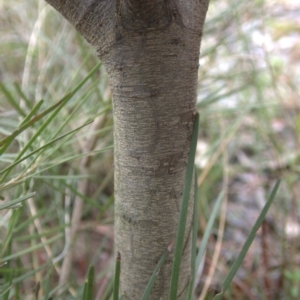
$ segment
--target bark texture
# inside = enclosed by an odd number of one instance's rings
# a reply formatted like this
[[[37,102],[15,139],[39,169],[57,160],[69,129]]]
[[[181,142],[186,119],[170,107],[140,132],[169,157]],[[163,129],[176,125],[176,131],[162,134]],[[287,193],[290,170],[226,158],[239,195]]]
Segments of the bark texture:
[[[121,253],[121,292],[126,300],[139,300],[158,261],[169,243],[174,240],[179,217],[180,202],[182,193],[196,100],[199,51],[204,21],[208,5],[208,0],[78,0],[46,0],[55,8],[76,27],[76,28],[94,47],[98,56],[104,64],[108,73],[113,97],[114,119],[115,153],[115,250]],[[178,299],[184,299],[191,273],[190,264],[190,238],[192,211],[192,204],[189,210],[186,232],[186,239],[181,267]],[[172,254],[160,271],[150,298],[155,300],[168,298],[172,260]]]

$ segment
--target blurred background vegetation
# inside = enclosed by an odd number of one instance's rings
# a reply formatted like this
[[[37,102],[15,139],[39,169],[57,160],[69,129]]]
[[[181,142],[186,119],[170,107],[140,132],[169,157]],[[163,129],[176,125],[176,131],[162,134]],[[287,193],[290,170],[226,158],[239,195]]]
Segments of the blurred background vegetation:
[[[0,299],[68,299],[80,299],[88,267],[92,263],[95,268],[95,300],[110,299],[112,290],[113,258],[113,123],[110,94],[106,74],[91,48],[62,17],[41,0],[16,1],[0,1],[0,197]],[[206,255],[197,279],[197,298],[203,299],[208,290],[212,294],[220,290],[220,285],[241,248],[267,197],[277,178],[283,179],[279,193],[267,217],[226,295],[226,299],[300,299],[300,187],[299,183],[300,125],[299,81],[300,75],[300,3],[295,0],[221,0],[211,1],[201,48],[198,106],[201,124],[197,155],[199,198],[199,244],[217,195],[222,188],[226,193],[220,214],[210,238]],[[66,250],[72,245],[73,263],[66,267]],[[64,284],[63,274],[69,274],[69,285]]]

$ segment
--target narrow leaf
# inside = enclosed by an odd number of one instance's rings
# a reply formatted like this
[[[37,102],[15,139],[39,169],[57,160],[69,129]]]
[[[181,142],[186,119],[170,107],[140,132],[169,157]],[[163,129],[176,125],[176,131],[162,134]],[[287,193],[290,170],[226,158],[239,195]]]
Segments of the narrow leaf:
[[[59,101],[38,115],[34,117],[30,120],[28,122],[24,123],[20,126],[11,134],[5,138],[0,141],[0,146],[2,146],[10,142],[17,136],[29,127],[57,108],[65,102],[70,99],[70,94],[69,94],[65,96]],[[0,154],[2,154],[4,152],[1,150]]]
[[[230,270],[224,281],[223,285],[222,292],[216,295],[213,300],[221,300],[224,295],[224,294],[230,285],[234,277],[244,258],[253,241],[255,237],[256,233],[260,227],[274,199],[279,187],[280,183],[280,179],[278,179],[270,195],[270,196],[262,210],[257,220],[252,228],[242,249]]]
[[[63,234],[61,233],[47,240],[48,241],[44,243],[40,243],[33,246],[20,251],[13,254],[9,255],[5,257],[0,260],[0,263],[16,258],[20,257],[25,254],[30,253],[40,248],[42,248],[47,244],[49,244],[63,237]]]
[[[90,266],[88,272],[88,276],[85,282],[83,296],[82,300],[93,300],[93,292],[94,274],[94,267],[92,266]]]
[[[197,185],[198,179],[196,170],[196,166],[195,168],[194,183],[194,197],[193,218],[193,224],[192,235],[191,264],[192,276],[189,283],[188,290],[186,297],[186,300],[191,300],[192,298],[192,294],[194,285],[195,277],[196,254],[197,248],[197,242],[198,222],[198,211],[197,207],[198,195],[198,183]]]
[[[58,137],[52,140],[44,145],[33,151],[27,155],[18,160],[15,161],[9,166],[3,170],[0,171],[0,174],[2,174],[6,172],[11,170],[14,167],[19,164],[26,159],[30,157],[36,153],[50,146],[59,140],[62,139],[67,136],[73,134],[79,130],[92,122],[93,121],[89,121],[81,126]]]
[[[26,104],[27,108],[30,110],[32,107],[32,105],[30,101],[26,96],[22,90],[18,83],[14,82],[16,83],[13,84],[16,90],[20,97],[21,98],[23,99]]]
[[[197,106],[199,109],[210,105],[218,101],[218,100],[225,99],[225,98],[242,91],[243,90],[249,87],[249,83],[245,84],[229,91],[229,92],[221,94],[211,98],[206,99],[203,101],[199,102]]]
[[[118,251],[115,266],[114,286],[113,291],[113,300],[118,300],[119,298],[119,291],[120,275],[121,257],[121,255]]]
[[[221,205],[223,197],[224,197],[224,191],[221,191],[221,192],[218,197],[211,213],[201,242],[196,260],[195,269],[194,278],[196,278],[200,265],[201,261],[202,261],[203,257],[208,241],[211,231],[213,227],[214,222]]]
[[[160,269],[164,263],[171,249],[170,245],[164,252],[156,266],[152,274],[144,292],[142,296],[141,300],[147,300],[150,294],[156,279]]]
[[[11,263],[10,261],[5,265],[7,265],[6,267],[11,270],[12,269],[12,270],[11,272],[4,274],[3,278],[4,276],[5,281],[8,285],[7,291],[6,292],[3,296],[3,300],[8,300],[9,298],[10,291],[12,286],[12,281],[14,277],[14,269],[13,269],[11,267]],[[10,239],[7,251],[7,254],[10,254],[12,250],[12,243],[11,239]],[[10,224],[10,230],[13,231],[14,224]]]
[[[21,126],[25,124],[28,123],[30,124],[30,120],[32,116],[33,117],[40,108],[43,103],[43,100],[40,100],[33,108],[30,112],[25,118],[22,122],[19,127],[23,127]],[[5,145],[1,147],[0,151],[0,155],[4,153],[5,151],[9,146],[14,139],[13,134],[6,138],[7,140],[5,141],[7,141]]]
[[[48,276],[47,276],[45,281],[44,284],[44,298],[45,300],[49,299],[50,282],[50,277]]]
[[[29,122],[32,117],[37,113],[44,101],[42,100],[40,100],[32,109],[29,113],[24,119],[20,125],[21,126],[26,123]]]
[[[71,97],[88,81],[101,66],[102,64],[100,61],[87,75],[84,79],[81,80],[78,84],[73,90],[70,94],[71,94]],[[53,138],[55,138],[59,133],[62,129],[63,128],[65,127],[67,122],[69,121],[68,118],[67,118],[56,131],[52,137]]]
[[[19,114],[24,117],[26,114],[22,109],[19,104],[14,98],[5,86],[0,82],[0,89],[1,89],[3,93],[6,97],[8,101]]]
[[[21,211],[19,210],[15,210],[12,215],[9,221],[9,224],[6,236],[5,236],[4,240],[1,241],[1,248],[0,257],[4,257],[2,256],[6,253],[4,252],[8,252],[7,255],[11,253],[11,251],[6,251],[7,249],[10,250],[12,238],[16,223],[18,221],[20,214]]]
[[[193,178],[194,165],[196,149],[198,136],[199,122],[199,114],[197,113],[194,121],[193,130],[190,147],[190,153],[189,151],[187,170],[186,174],[182,200],[179,221],[177,230],[175,251],[171,277],[171,286],[170,290],[169,299],[176,299],[177,297],[178,284],[180,272],[180,267],[183,248],[184,240],[184,236],[186,224],[188,208],[189,205],[190,191]]]
[[[33,193],[31,193],[16,199],[10,201],[6,201],[6,202],[0,205],[0,210],[6,209],[16,205],[16,204],[21,203],[21,202],[26,200],[35,196],[35,192]]]

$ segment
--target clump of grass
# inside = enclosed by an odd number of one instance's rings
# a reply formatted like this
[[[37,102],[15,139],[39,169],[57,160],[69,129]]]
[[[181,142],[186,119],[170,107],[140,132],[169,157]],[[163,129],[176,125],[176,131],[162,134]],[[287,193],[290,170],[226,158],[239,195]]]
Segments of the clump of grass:
[[[112,166],[112,125],[110,96],[106,83],[106,76],[101,65],[93,55],[89,47],[75,32],[69,33],[70,26],[38,0],[31,4],[39,10],[34,10],[20,1],[18,8],[7,3],[1,4],[1,13],[5,26],[0,29],[6,41],[0,44],[4,55],[12,57],[18,69],[14,68],[9,60],[1,61],[1,77],[0,136],[0,194],[5,202],[0,203],[1,213],[1,277],[0,282],[1,298],[8,299],[29,296],[47,299],[55,294],[63,298],[81,294],[82,284],[77,275],[68,277],[77,284],[67,284],[62,279],[62,275],[70,272],[70,268],[62,266],[68,249],[73,242],[72,235],[80,229],[78,219],[87,215],[96,207],[101,209],[102,221],[111,216],[111,176],[106,178],[107,168]],[[69,44],[77,44],[76,52],[69,52],[69,60],[65,56]],[[96,190],[95,177],[105,180],[100,190]],[[95,161],[100,167],[97,176],[93,168]],[[100,164],[103,159],[107,161],[106,165]],[[14,23],[9,22],[10,17],[15,19]]]

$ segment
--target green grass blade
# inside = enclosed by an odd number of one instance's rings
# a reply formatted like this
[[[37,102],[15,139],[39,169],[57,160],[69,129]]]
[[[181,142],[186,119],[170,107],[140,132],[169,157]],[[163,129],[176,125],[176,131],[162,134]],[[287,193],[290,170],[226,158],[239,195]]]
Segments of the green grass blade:
[[[26,271],[26,273],[14,278],[13,280],[13,284],[22,283],[27,279],[31,277],[38,272],[39,272],[45,269],[48,270],[50,267],[50,261],[35,269],[31,269],[31,267],[27,273]],[[17,256],[17,259],[20,260],[20,257]]]
[[[150,294],[156,279],[160,269],[164,263],[168,255],[171,250],[170,245],[164,252],[156,266],[152,274],[144,292],[142,296],[141,300],[147,300]]]
[[[27,150],[41,133],[48,125],[54,118],[64,106],[74,95],[86,82],[100,67],[102,65],[100,61],[81,82],[74,88],[72,92],[63,97],[60,101],[49,108],[42,113],[35,117],[31,120],[29,122],[25,123],[9,136],[4,139],[0,142],[0,146],[4,145],[5,148],[7,148],[7,145],[5,145],[7,142],[11,143],[14,138],[27,128],[47,114],[54,109],[54,111],[31,138],[19,154],[16,160],[20,159]],[[0,155],[5,151],[0,148]],[[59,129],[54,136],[61,130]],[[5,174],[3,180],[8,174]]]
[[[98,62],[94,68],[88,73],[84,79],[82,79],[72,91],[71,93],[74,94],[87,82],[87,80],[91,78],[95,73],[102,65],[102,61]]]
[[[89,174],[73,175],[69,175],[70,174],[66,175],[36,175],[32,176],[33,178],[38,179],[43,179],[58,180],[62,180],[64,181],[69,179],[70,180],[77,180],[86,178],[90,178],[92,176]]]
[[[19,160],[24,154],[31,146],[33,143],[41,134],[49,124],[56,116],[68,101],[71,97],[73,95],[66,95],[68,96],[64,97],[63,101],[60,101],[60,105],[56,108],[48,118],[39,128],[33,135],[27,143],[19,153],[15,161]],[[3,176],[0,181],[1,182],[3,182],[6,177],[8,176],[10,171],[7,171]],[[32,121],[28,122],[29,123]],[[25,125],[28,123],[24,124]]]
[[[209,98],[205,99],[205,100],[198,103],[197,106],[198,109],[201,109],[210,105],[211,105],[216,102],[222,99],[225,99],[230,96],[237,93],[237,92],[241,92],[243,90],[250,87],[248,86],[250,85],[246,84],[241,86],[240,86],[226,93],[222,94]]]
[[[196,278],[200,266],[201,260],[202,262],[203,257],[208,241],[212,228],[218,212],[220,208],[224,195],[224,191],[222,191],[219,195],[214,206],[207,224],[199,249],[196,260],[195,267],[194,278]]]
[[[113,149],[113,146],[109,146],[102,149],[87,152],[78,154],[78,155],[69,156],[61,158],[58,160],[50,161],[46,164],[44,164],[48,166],[44,168],[37,170],[35,173],[24,175],[24,178],[18,179],[17,180],[13,182],[9,182],[6,184],[0,185],[0,187],[1,191],[6,190],[22,183],[35,176],[39,173],[42,173],[55,167],[56,166],[68,161],[86,156],[90,156],[100,154],[98,153],[103,153],[109,150]]]
[[[69,100],[70,99],[72,95],[71,95],[64,97],[64,101],[61,101],[60,105],[56,108],[48,118],[39,128],[36,132],[31,138],[20,152],[17,158],[18,159],[20,159],[23,155],[36,139],[36,138],[40,136],[42,131],[44,131],[44,130],[48,125],[60,111]]]
[[[38,111],[40,107],[43,103],[43,100],[40,100],[35,106],[25,118],[20,125],[19,128],[23,126],[21,125],[27,124],[25,123],[31,124],[30,120],[33,115]],[[14,139],[14,138],[13,134],[17,131],[13,131],[15,132],[13,133],[9,136],[4,139],[5,143],[1,148],[0,151],[0,155],[4,153],[5,151],[9,146]],[[1,144],[4,142],[2,141],[0,141],[0,145]],[[25,130],[27,128],[26,126]]]
[[[46,263],[40,267],[35,269],[30,268],[30,271],[17,277],[15,276],[12,281],[12,284],[16,287],[15,291],[18,291],[19,289],[19,283],[22,283],[27,279],[31,277],[38,272],[39,272],[44,269],[49,268],[49,263]],[[2,300],[2,297],[5,293],[5,291],[0,291],[0,299]],[[6,284],[1,287],[4,289],[5,289],[10,286],[7,284]],[[20,298],[16,297],[15,299],[22,299],[24,298]],[[10,273],[14,272],[13,269]],[[2,273],[1,276],[3,276]],[[16,273],[18,272],[17,270]],[[48,298],[47,300],[49,300]]]
[[[63,233],[60,233],[55,236],[47,240],[48,241],[44,243],[40,243],[33,246],[20,251],[2,258],[0,259],[0,263],[2,263],[12,259],[20,257],[25,254],[30,253],[40,248],[42,248],[47,244],[49,244],[63,237]]]
[[[11,244],[12,238],[16,223],[19,218],[21,211],[18,209],[14,211],[9,221],[9,224],[6,236],[5,236],[4,240],[1,241],[1,246],[0,257],[2,257],[6,251],[7,248],[8,250],[11,246]],[[9,250],[8,252],[10,253]]]
[[[198,223],[198,209],[197,205],[198,201],[198,183],[197,185],[198,180],[198,176],[195,167],[195,173],[194,178],[195,176],[194,183],[194,205],[193,226],[192,243],[192,247],[191,266],[193,270],[195,267],[196,256],[197,250],[197,243]]]
[[[32,109],[29,113],[24,119],[20,125],[19,127],[26,123],[30,121],[30,120],[37,112],[40,108],[44,101],[42,100],[40,100]]]
[[[88,274],[88,286],[87,299],[85,300],[93,300],[93,292],[94,276],[94,267],[92,266],[90,266]]]
[[[0,299],[4,300],[8,300],[9,298],[8,299],[10,292],[10,291],[12,287],[11,287],[13,276],[13,274],[11,274],[9,275],[9,279],[8,286],[3,290],[1,290],[0,297],[4,296],[3,297],[3,298]]]
[[[94,274],[94,267],[92,266],[90,266],[88,272],[88,276],[85,282],[83,294],[82,300],[93,300],[93,292]]]
[[[280,178],[276,183],[270,195],[257,220],[252,228],[242,249],[230,270],[224,281],[223,285],[222,292],[216,295],[213,300],[221,300],[225,292],[228,288],[232,281],[246,254],[253,241],[255,237],[256,233],[260,227],[274,199],[279,187],[280,183]]]
[[[71,94],[71,97],[87,82],[101,66],[102,64],[100,61],[87,75],[84,79],[81,80],[78,84],[73,90],[70,94]],[[69,119],[67,118],[56,131],[52,137],[53,138],[55,138],[59,133],[66,125],[69,121]]]
[[[50,282],[50,277],[48,276],[47,276],[44,283],[44,298],[42,299],[46,300],[49,299]]]
[[[114,286],[113,289],[113,300],[118,300],[119,298],[119,293],[120,275],[121,259],[121,255],[118,251],[115,265]]]
[[[177,231],[174,258],[172,269],[171,280],[171,286],[170,290],[169,299],[177,299],[177,293],[180,270],[181,259],[183,248],[184,240],[184,236],[186,224],[187,214],[189,202],[191,186],[193,178],[194,166],[195,156],[198,136],[199,122],[199,114],[197,113],[194,121],[193,130],[190,147],[190,152],[189,152],[187,169],[184,187],[182,200],[180,214],[179,222]]]
[[[61,159],[49,162],[49,166],[39,170],[35,173],[41,173],[54,167],[68,161],[79,158],[87,156],[91,156],[96,155],[100,153],[103,153],[112,149],[113,149],[113,146],[107,146],[107,147],[97,150],[86,152],[71,156],[63,157]],[[28,178],[34,176],[35,176],[35,174],[31,174],[31,175],[26,178]]]
[[[27,122],[26,123],[22,123],[22,126],[20,126],[11,134],[0,141],[0,146],[6,146],[7,148],[7,144],[12,142],[15,137],[17,136],[29,127],[33,125],[35,123],[54,110],[60,107],[65,102],[70,99],[70,94],[68,94],[59,101],[44,111]],[[1,148],[0,150],[0,155],[4,152]]]
[[[0,205],[0,210],[6,209],[8,208],[15,207],[15,206],[23,201],[24,201],[35,196],[35,192],[33,193],[31,193],[16,199],[9,201],[6,202]]]
[[[22,90],[18,83],[14,82],[16,83],[13,84],[18,94],[24,101],[25,102],[28,109],[31,110],[32,106],[31,102],[30,101],[26,96]]]
[[[0,82],[0,88],[13,108],[22,116],[25,117],[26,115],[26,114],[14,98],[5,86]]]
[[[196,254],[197,248],[197,243],[198,223],[198,211],[197,207],[198,195],[198,186],[197,181],[198,183],[198,178],[196,170],[196,166],[195,168],[194,183],[194,197],[193,218],[193,224],[192,235],[191,264],[192,275],[191,279],[189,283],[188,291],[186,296],[186,300],[191,300],[192,298],[192,294],[194,285],[195,275]]]
[[[86,280],[84,284],[84,287],[82,296],[82,300],[86,300],[87,298],[88,283],[88,280]]]
[[[3,170],[0,171],[0,174],[2,174],[8,171],[9,171],[17,165],[21,163],[23,161],[30,157],[36,153],[44,149],[49,147],[53,144],[59,140],[64,138],[67,136],[75,133],[82,128],[93,122],[94,121],[89,121],[81,126],[58,137],[50,141],[41,147],[33,151],[27,155],[16,161],[15,161],[9,166]]]
[[[9,298],[10,291],[12,286],[12,281],[14,277],[14,270],[12,270],[12,272],[4,274],[3,279],[4,277],[5,283],[9,284],[6,292],[3,296],[3,300],[8,300]],[[7,254],[10,254],[12,251],[12,243],[11,239],[9,239],[9,243],[7,248]],[[13,231],[13,229],[16,218],[14,218],[15,220],[11,222],[10,227],[12,227],[8,230]],[[11,267],[11,261],[9,261],[6,266],[9,270]],[[2,249],[4,248],[6,247],[2,247]],[[16,213],[15,214],[16,216]],[[1,255],[2,257],[2,254]]]
[[[104,291],[101,299],[109,299],[113,296],[113,292],[114,278],[111,278],[108,283]]]

